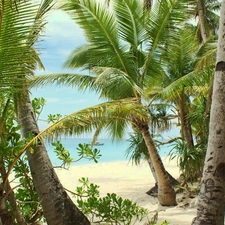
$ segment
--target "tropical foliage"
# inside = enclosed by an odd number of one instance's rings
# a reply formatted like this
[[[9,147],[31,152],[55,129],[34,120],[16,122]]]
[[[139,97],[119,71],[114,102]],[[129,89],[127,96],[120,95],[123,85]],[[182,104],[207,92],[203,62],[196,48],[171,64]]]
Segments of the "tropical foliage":
[[[79,112],[72,114],[61,120],[61,124],[57,123],[48,129],[48,135],[57,135],[61,132],[67,134],[91,131],[88,129],[95,129],[94,141],[104,127],[109,132],[112,138],[118,137],[122,138],[126,127],[130,123],[135,132],[141,132],[149,152],[157,178],[161,177],[159,173],[165,176],[161,181],[167,179],[161,162],[159,168],[154,163],[154,157],[159,158],[156,147],[148,128],[160,125],[160,120],[169,128],[174,118],[178,118],[178,124],[181,128],[181,138],[186,142],[188,150],[196,148],[193,132],[195,121],[191,117],[190,110],[197,91],[202,96],[209,93],[210,98],[210,89],[206,87],[212,78],[211,66],[213,62],[213,52],[211,42],[206,41],[200,45],[195,33],[195,26],[189,24],[190,15],[194,10],[194,5],[189,5],[184,1],[158,1],[153,4],[150,11],[145,10],[141,2],[131,1],[110,1],[110,6],[106,9],[106,5],[92,1],[75,1],[66,3],[62,7],[80,26],[84,31],[88,43],[79,47],[73,51],[64,65],[70,68],[81,68],[89,71],[88,75],[80,74],[53,74],[37,77],[32,81],[33,85],[42,85],[53,83],[60,85],[76,86],[82,90],[90,89],[96,91],[100,97],[109,101],[100,105],[117,104],[118,99],[123,101],[127,98],[133,98],[146,110],[148,119],[144,122],[142,117],[127,114],[126,118],[118,114],[120,121],[102,121],[93,127],[93,120],[100,118],[116,118],[111,116],[93,115],[90,108],[83,112],[91,114],[91,122],[86,119],[81,130],[75,129],[77,123],[68,123],[69,119],[74,122],[74,117],[79,117]],[[152,104],[158,103],[170,106],[173,111],[172,116],[156,118],[151,113]],[[204,113],[201,118],[206,121],[209,114]],[[201,143],[206,143],[205,139],[201,139]],[[121,104],[120,114],[123,109],[123,104]],[[205,113],[209,107],[205,105]],[[210,103],[209,98],[203,97]],[[90,22],[94,26],[89,26]],[[132,105],[133,109],[137,106]],[[204,138],[207,138],[207,132]]]
[[[1,147],[0,158],[1,187],[0,200],[1,219],[2,223],[21,224],[32,223],[43,220],[43,214],[49,224],[63,224],[73,221],[80,221],[80,225],[90,223],[70,200],[55,174],[41,138],[51,141],[63,135],[70,136],[94,131],[93,144],[103,131],[112,139],[122,139],[129,128],[133,129],[130,139],[129,153],[133,161],[138,164],[142,158],[151,164],[159,188],[158,193],[159,203],[163,205],[176,205],[175,193],[157,150],[158,135],[175,127],[180,130],[180,136],[167,142],[175,142],[170,158],[176,158],[181,172],[181,179],[187,182],[199,180],[202,173],[209,133],[210,109],[213,90],[212,85],[216,55],[216,44],[219,18],[216,12],[220,7],[219,1],[195,1],[163,0],[155,1],[117,0],[106,1],[107,3],[91,0],[66,0],[59,9],[64,10],[83,29],[87,43],[73,50],[64,64],[66,68],[84,70],[82,74],[51,74],[33,77],[36,66],[44,68],[35,47],[45,24],[45,17],[55,3],[51,0],[45,0],[41,4],[30,1],[8,1],[0,3],[0,143]],[[91,90],[98,94],[103,103],[89,108],[79,110],[63,118],[60,114],[49,115],[48,120],[51,125],[43,131],[39,132],[37,120],[46,102],[43,98],[30,101],[28,86],[42,86],[47,84],[53,84],[77,87],[82,91]],[[117,204],[117,208],[107,210],[96,216],[107,222],[113,222],[106,214],[110,210],[116,223],[130,224],[133,214],[140,220],[144,215],[143,211],[136,205],[113,194],[99,199],[96,185],[91,184],[89,188],[93,188],[93,195],[88,201],[78,200],[78,205],[82,211],[93,216],[93,211],[88,211],[87,203],[96,208],[101,212],[107,202]],[[50,183],[50,174],[50,170],[57,185],[50,184],[59,197],[54,204],[45,199],[42,181],[46,178]],[[90,145],[80,144],[77,150],[80,158],[89,158],[97,162],[101,153]],[[74,160],[60,142],[54,140],[55,152],[62,161],[61,167],[68,167]],[[16,189],[14,196],[8,178],[12,169],[21,183]],[[51,220],[55,205],[60,205],[66,198],[69,205],[64,218],[64,208],[59,209],[56,220]],[[128,214],[118,213],[118,207],[125,208]],[[223,164],[219,164],[217,174],[224,168]],[[197,23],[192,23],[193,15],[198,17]],[[26,162],[28,158],[32,174]],[[46,159],[40,163],[39,159]],[[76,219],[73,215],[79,215]],[[27,156],[22,155],[26,152]]]
[[[151,11],[144,10],[144,5],[135,1],[111,1],[112,6],[105,10],[105,5],[92,1],[88,2],[84,1],[77,1],[68,3],[63,6],[63,10],[67,10],[85,32],[89,44],[81,46],[73,52],[65,64],[67,67],[74,68],[92,69],[93,74],[88,76],[80,75],[48,75],[42,78],[36,79],[35,83],[38,84],[53,82],[60,84],[76,85],[81,89],[85,89],[89,88],[99,92],[100,97],[104,98],[113,103],[118,100],[123,101],[128,98],[132,98],[144,109],[141,117],[134,115],[132,110],[125,119],[122,110],[127,105],[121,104],[121,113],[116,115],[120,118],[120,124],[116,120],[104,123],[103,119],[96,129],[97,136],[102,128],[107,128],[114,136],[123,137],[124,129],[129,122],[134,130],[139,130],[142,134],[149,152],[158,180],[159,188],[159,200],[164,199],[163,205],[172,205],[176,204],[175,193],[170,183],[162,163],[156,163],[160,158],[149,131],[149,120],[143,120],[143,115],[149,118],[148,107],[144,102],[148,103],[151,99],[148,96],[146,90],[153,84],[152,79],[158,76],[164,76],[163,62],[160,58],[161,54],[162,46],[166,44],[165,39],[175,35],[179,29],[177,25],[186,20],[185,13],[178,13],[185,8],[185,3],[178,1],[161,1],[153,5]],[[166,194],[170,193],[170,197],[160,197]],[[66,129],[71,131],[73,129],[67,125]],[[67,117],[66,120],[70,119],[73,117]],[[88,23],[94,24],[90,27]],[[110,119],[116,117],[107,117]],[[107,57],[103,56],[107,53]],[[164,190],[166,186],[168,190]]]
[[[107,195],[103,197],[100,197],[99,186],[95,184],[89,182],[88,178],[82,177],[79,181],[81,185],[76,188],[76,193],[73,195],[77,198],[78,205],[82,211],[89,217],[90,221],[94,222],[98,221],[99,222],[114,224],[123,224],[125,225],[134,224],[137,222],[139,222],[149,214],[148,210],[143,208],[139,206],[135,203],[128,199],[123,199],[114,193],[107,193]]]

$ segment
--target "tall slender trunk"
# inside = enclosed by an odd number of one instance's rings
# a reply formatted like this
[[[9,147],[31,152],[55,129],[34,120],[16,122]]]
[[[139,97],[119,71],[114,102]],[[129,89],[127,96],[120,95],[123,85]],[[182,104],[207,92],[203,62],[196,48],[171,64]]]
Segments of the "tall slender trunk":
[[[192,131],[191,125],[188,118],[188,99],[186,95],[181,93],[180,98],[178,101],[179,111],[179,115],[181,124],[181,128],[182,136],[186,142],[187,144],[187,148],[190,149],[194,146]]]
[[[90,223],[86,217],[79,210],[72,201],[69,197],[67,193],[64,189],[57,176],[54,170],[46,150],[44,143],[40,139],[38,143],[32,147],[32,151],[27,150],[27,154],[32,176],[36,190],[40,199],[41,204],[43,208],[44,215],[49,225],[89,225]],[[29,134],[37,135],[39,131],[36,119],[33,111],[28,92],[26,92],[20,99],[20,103],[18,100],[18,120],[22,128],[22,133],[24,137],[28,137]]]
[[[205,14],[204,5],[203,1],[201,0],[197,0],[196,5],[197,3],[197,7],[198,13],[197,11],[199,18],[199,22],[201,37],[203,42],[206,42],[208,37],[206,26]],[[206,117],[210,112],[211,105],[212,99],[212,85],[210,85],[209,89],[209,93],[208,93],[206,106],[205,115]]]
[[[205,18],[204,5],[202,0],[197,0],[197,12],[199,20],[199,25],[200,29],[201,37],[204,43],[207,39],[207,34],[206,23]]]
[[[224,204],[225,188],[225,140],[225,103],[225,60],[225,39],[224,35],[225,31],[225,0],[223,0],[222,3],[220,15],[219,32],[219,37],[217,51],[217,60],[215,72],[213,88],[212,103],[210,115],[210,120],[209,135],[207,151],[201,184],[198,202],[197,211],[197,217],[193,221],[192,225],[200,225],[204,224],[217,225],[224,225],[224,210],[225,202]]]
[[[149,131],[149,127],[147,122],[139,120],[140,119],[137,118],[133,119],[134,125],[136,127],[140,130],[144,139],[150,155],[151,161],[155,171],[158,183],[158,197],[159,203],[163,206],[173,206],[177,204],[176,199],[176,194],[174,189],[172,185],[167,172],[164,167],[163,163],[160,157],[154,142],[151,135]]]

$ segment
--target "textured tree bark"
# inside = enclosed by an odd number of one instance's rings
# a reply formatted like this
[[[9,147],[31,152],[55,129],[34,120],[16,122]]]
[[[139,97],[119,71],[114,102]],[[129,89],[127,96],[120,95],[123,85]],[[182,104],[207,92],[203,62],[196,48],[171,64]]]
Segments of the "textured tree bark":
[[[153,196],[157,196],[158,194],[158,183],[156,173],[151,160],[149,159],[147,160],[153,176],[155,180],[155,186],[150,188],[150,190],[146,192],[149,195]],[[178,185],[179,183],[172,175],[168,173],[168,171],[165,172],[167,173],[169,178],[172,185],[173,186]]]
[[[225,0],[223,0],[222,3],[220,15],[219,33],[219,37],[217,49],[217,60],[213,88],[212,103],[210,116],[210,120],[209,135],[207,152],[205,160],[205,163],[199,196],[197,211],[197,217],[193,221],[192,225],[201,225],[205,224],[216,225],[224,225],[224,213],[225,177],[225,125],[225,120],[225,63]]]
[[[172,185],[167,172],[164,167],[164,166],[153,141],[148,129],[144,128],[141,132],[148,148],[153,165],[154,168],[156,173],[158,184],[158,197],[159,203],[163,206],[173,206],[177,205],[176,198],[176,194],[174,189]]]
[[[176,198],[176,194],[174,189],[172,185],[167,172],[165,169],[161,159],[156,148],[153,140],[149,131],[149,127],[147,122],[142,121],[137,118],[133,120],[136,127],[140,130],[142,134],[149,152],[152,164],[154,168],[158,183],[158,197],[159,203],[163,206],[173,206],[177,205]]]
[[[54,170],[44,145],[40,139],[36,145],[32,146],[32,151],[27,149],[27,154],[30,168],[36,190],[40,199],[43,209],[45,217],[49,225],[89,225],[90,223],[86,217],[79,210],[72,201],[67,194],[60,182]],[[28,137],[29,133],[36,135],[39,133],[37,122],[35,117],[29,97],[29,93],[25,93],[20,99],[18,106],[18,120],[22,128],[22,133],[24,137]]]

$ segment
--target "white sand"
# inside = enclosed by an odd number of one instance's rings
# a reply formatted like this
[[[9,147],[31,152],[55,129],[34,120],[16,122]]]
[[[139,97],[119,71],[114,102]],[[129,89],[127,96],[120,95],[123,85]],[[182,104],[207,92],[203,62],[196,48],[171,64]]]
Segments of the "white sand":
[[[56,170],[59,177],[64,187],[72,191],[75,191],[76,187],[80,185],[78,179],[82,177],[88,177],[91,182],[100,186],[100,193],[103,197],[107,193],[115,193],[119,196],[126,198],[138,203],[141,206],[147,208],[151,211],[150,218],[158,211],[158,223],[159,223],[165,220],[169,221],[171,225],[190,225],[192,220],[196,214],[196,209],[195,200],[192,201],[191,207],[185,208],[184,203],[179,201],[182,197],[182,194],[178,194],[177,197],[179,204],[175,207],[161,207],[158,203],[157,198],[149,196],[146,193],[150,188],[154,186],[154,180],[149,167],[147,163],[144,163],[140,166],[136,166],[126,161],[116,161],[118,162],[101,163],[95,164],[94,162],[83,166],[71,166],[69,170],[59,169]],[[167,171],[177,179],[179,176],[179,170],[176,165],[176,161],[169,161],[166,157],[162,160]],[[143,224],[147,221],[143,221],[139,224]]]

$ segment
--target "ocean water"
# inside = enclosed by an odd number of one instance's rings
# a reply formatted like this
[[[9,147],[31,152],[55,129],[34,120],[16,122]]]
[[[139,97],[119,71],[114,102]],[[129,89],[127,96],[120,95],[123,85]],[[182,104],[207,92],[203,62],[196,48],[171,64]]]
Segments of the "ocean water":
[[[99,143],[101,143],[104,145],[94,146],[94,148],[100,149],[100,154],[102,155],[98,160],[99,163],[104,162],[110,162],[122,160],[129,160],[129,155],[127,159],[127,157],[125,153],[130,143],[126,140],[125,139],[121,141],[114,142],[113,143],[111,139],[98,139]],[[77,148],[79,143],[91,143],[92,139],[90,138],[63,138],[62,137],[61,142],[65,148],[67,150],[70,152],[70,156],[74,159],[74,161],[78,159]],[[62,164],[62,163],[57,157],[55,152],[54,151],[54,147],[50,144],[46,144],[47,150],[53,165],[58,166]],[[167,156],[172,148],[172,146],[170,145],[165,145],[160,147],[159,152],[160,156]],[[80,161],[72,163],[72,165],[82,165],[90,163],[94,163],[94,161],[91,161],[87,159],[81,159]]]

